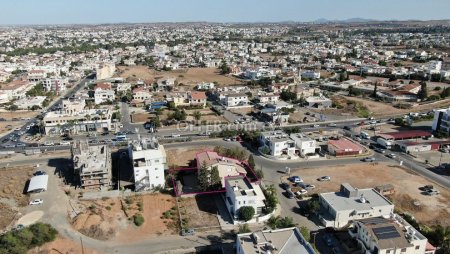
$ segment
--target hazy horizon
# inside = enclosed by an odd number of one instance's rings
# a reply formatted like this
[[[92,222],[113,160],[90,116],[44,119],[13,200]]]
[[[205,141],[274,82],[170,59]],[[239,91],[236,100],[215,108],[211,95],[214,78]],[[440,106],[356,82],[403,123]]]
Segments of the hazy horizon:
[[[1,4],[3,12],[0,18],[0,25],[56,25],[89,24],[147,23],[209,22],[214,23],[268,23],[291,22],[312,22],[320,19],[335,20],[344,20],[356,18],[378,20],[382,21],[397,20],[401,21],[408,20],[443,20],[450,19],[450,0],[433,0],[429,1],[415,0],[398,0],[394,1],[386,0],[347,0],[343,1],[333,0],[317,0],[313,2],[304,0],[285,0],[277,3],[267,0],[247,0],[243,1],[229,0],[224,2],[204,0],[171,0],[170,2],[159,0],[150,1],[138,0],[126,2],[118,0],[99,0],[95,1],[81,0],[76,1],[62,0],[24,0],[20,1],[11,1]]]

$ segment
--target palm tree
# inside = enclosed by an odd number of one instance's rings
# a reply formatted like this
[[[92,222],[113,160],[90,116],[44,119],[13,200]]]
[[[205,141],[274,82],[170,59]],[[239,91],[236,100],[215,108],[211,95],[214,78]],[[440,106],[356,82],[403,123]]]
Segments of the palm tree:
[[[197,111],[196,110],[193,114],[194,119],[198,122],[201,118],[202,116],[201,112]]]

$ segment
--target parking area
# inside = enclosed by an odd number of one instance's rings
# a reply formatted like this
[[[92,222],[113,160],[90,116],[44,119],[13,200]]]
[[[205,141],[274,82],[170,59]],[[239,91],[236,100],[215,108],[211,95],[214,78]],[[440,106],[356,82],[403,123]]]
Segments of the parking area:
[[[450,202],[450,192],[444,188],[440,188],[438,185],[434,184],[435,188],[439,190],[440,194],[431,196],[426,194],[419,188],[433,183],[424,178],[396,165],[385,163],[360,163],[362,164],[342,165],[338,165],[330,167],[314,168],[306,168],[295,170],[291,170],[291,176],[299,176],[305,184],[311,184],[316,187],[312,189],[307,189],[307,195],[326,192],[334,192],[339,190],[341,183],[348,183],[357,188],[372,188],[381,185],[390,184],[394,187],[395,193],[387,197],[392,200],[398,210],[413,214],[415,218],[424,223],[430,225],[434,225],[438,224],[445,225],[450,225],[450,208],[448,205]],[[323,176],[329,176],[331,181],[318,181],[317,179]]]

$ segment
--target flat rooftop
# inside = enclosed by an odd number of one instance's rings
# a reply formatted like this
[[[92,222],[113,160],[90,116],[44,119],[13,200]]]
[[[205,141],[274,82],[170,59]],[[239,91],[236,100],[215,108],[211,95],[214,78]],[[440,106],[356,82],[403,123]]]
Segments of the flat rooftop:
[[[393,206],[393,204],[374,189],[354,189],[356,192],[354,196],[350,196],[342,191],[337,192],[323,193],[319,194],[325,201],[337,211],[345,211],[349,210],[364,211],[371,211],[374,207],[387,206]],[[365,198],[365,202],[361,202],[361,196]]]

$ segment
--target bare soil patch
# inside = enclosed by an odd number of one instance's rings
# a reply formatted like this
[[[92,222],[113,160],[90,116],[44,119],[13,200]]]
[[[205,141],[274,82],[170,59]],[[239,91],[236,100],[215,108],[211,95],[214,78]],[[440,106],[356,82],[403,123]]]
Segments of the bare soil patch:
[[[308,192],[308,194],[326,192],[332,192],[339,191],[340,184],[347,182],[357,188],[372,188],[378,185],[390,183],[395,187],[396,193],[389,198],[393,200],[397,210],[408,212],[421,222],[430,225],[440,224],[443,225],[450,225],[450,208],[448,205],[450,202],[450,193],[449,191],[406,169],[393,165],[382,163],[372,163],[374,164],[360,163],[362,164],[344,165],[337,165],[333,167],[301,169],[293,171],[292,175],[298,175],[302,177],[306,183],[311,183],[317,187],[313,190]],[[435,196],[431,196],[423,195],[418,188],[427,184],[431,184],[437,187],[442,194]],[[331,176],[331,181],[327,182],[317,182],[317,178],[325,175]],[[413,204],[418,201],[419,206]]]
[[[19,167],[1,168],[0,181],[0,214],[3,214],[0,217],[0,229],[3,229],[11,223],[18,208],[22,207],[27,205],[29,200],[28,196],[24,193],[24,189],[27,181],[32,175],[35,169],[34,167],[28,166],[23,166]]]
[[[209,195],[199,195],[192,197],[180,198],[180,210],[184,225],[185,228],[202,228],[219,226],[220,225],[216,214],[218,211],[214,201],[214,198]]]
[[[157,71],[149,68],[145,66],[129,66],[125,67],[121,66],[118,68],[120,77],[127,78],[133,80],[141,79],[149,81],[154,82],[159,79],[175,78],[179,85],[181,83],[186,86],[188,86],[184,88],[192,88],[199,83],[204,82],[217,82],[217,86],[240,85],[244,83],[239,80],[229,76],[220,75],[219,70],[215,68],[191,68],[182,70],[166,71]],[[180,90],[186,90],[181,87]]]
[[[0,134],[4,133],[18,127],[23,125],[23,123],[19,121],[3,121],[5,122],[0,122]]]
[[[181,167],[190,166],[192,162],[195,158],[195,155],[200,152],[206,150],[212,150],[215,148],[211,146],[209,147],[205,146],[203,147],[197,147],[193,150],[192,148],[182,148],[170,149],[166,149],[167,160],[167,164],[171,167],[174,165]]]
[[[24,119],[29,118],[33,118],[37,116],[37,115],[41,113],[38,111],[31,111],[23,110],[20,110],[16,111],[4,111],[0,112],[0,118],[3,118],[7,120],[12,120],[13,118]]]

